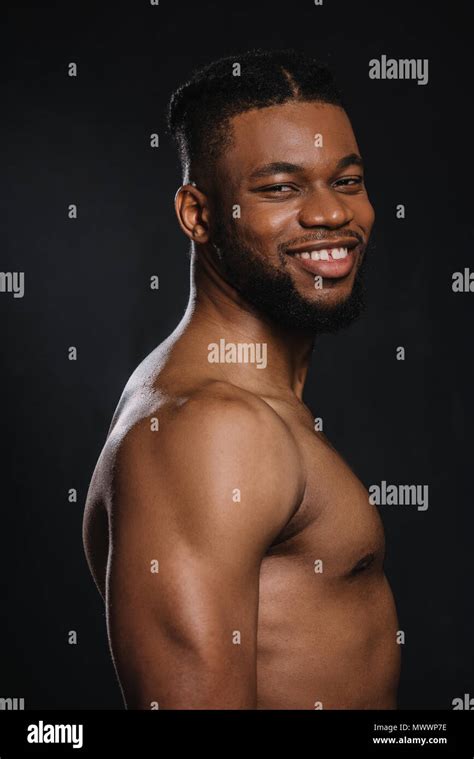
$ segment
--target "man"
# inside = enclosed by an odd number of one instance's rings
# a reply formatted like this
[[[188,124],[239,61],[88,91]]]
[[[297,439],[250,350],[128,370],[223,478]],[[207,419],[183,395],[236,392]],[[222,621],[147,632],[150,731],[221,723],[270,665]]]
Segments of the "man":
[[[191,242],[191,292],[187,310],[173,333],[136,369],[124,390],[90,486],[84,521],[84,541],[90,568],[106,604],[110,647],[127,708],[142,709],[395,709],[399,664],[396,608],[383,568],[384,538],[381,520],[363,485],[314,423],[313,415],[301,400],[315,335],[350,325],[364,306],[362,275],[374,214],[366,192],[358,145],[328,69],[293,51],[252,51],[241,56],[223,59],[196,73],[171,99],[168,124],[178,143],[185,179],[174,200],[179,224]]]

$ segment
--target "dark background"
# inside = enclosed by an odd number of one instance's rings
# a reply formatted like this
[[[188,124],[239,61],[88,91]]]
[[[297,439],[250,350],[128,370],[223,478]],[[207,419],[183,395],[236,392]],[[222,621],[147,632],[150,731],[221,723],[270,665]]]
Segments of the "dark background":
[[[370,299],[367,315],[345,332],[318,340],[305,400],[324,421],[324,431],[367,486],[377,482],[430,485],[430,508],[423,513],[412,506],[380,506],[387,539],[386,569],[398,607],[400,627],[405,633],[399,707],[450,709],[454,698],[474,693],[472,580],[473,576],[472,339],[474,293],[452,293],[452,273],[472,265],[472,128],[468,109],[472,91],[471,18],[455,3],[432,4],[328,0],[319,8],[310,0],[247,2],[161,0],[157,8],[144,1],[87,7],[75,1],[35,8],[20,4],[8,14],[3,47],[10,54],[1,71],[5,88],[2,145],[5,149],[7,227],[1,253],[1,271],[25,271],[25,296],[21,300],[0,292],[3,367],[2,372],[1,574],[4,581],[2,599],[0,697],[24,697],[26,708],[123,708],[108,649],[103,605],[88,570],[82,546],[82,515],[88,483],[123,386],[135,365],[173,329],[184,311],[188,292],[187,243],[174,218],[173,198],[180,181],[177,158],[164,130],[165,106],[172,90],[190,75],[193,68],[221,56],[255,47],[297,47],[330,63],[342,90],[367,169],[368,192],[376,211],[375,248],[368,277]],[[396,58],[429,58],[429,83],[368,79],[368,61],[383,54]],[[78,220],[67,219],[68,204],[78,204]],[[151,132],[160,133],[160,149],[148,146]],[[78,63],[78,78],[67,77],[67,63]],[[160,276],[160,290],[149,290],[150,275]],[[395,205],[406,206],[406,220],[396,220]],[[395,360],[396,346],[406,347],[406,361]],[[67,347],[78,347],[78,361],[68,361]],[[78,631],[78,645],[68,645],[68,630]],[[78,489],[78,503],[68,502],[68,488]]]

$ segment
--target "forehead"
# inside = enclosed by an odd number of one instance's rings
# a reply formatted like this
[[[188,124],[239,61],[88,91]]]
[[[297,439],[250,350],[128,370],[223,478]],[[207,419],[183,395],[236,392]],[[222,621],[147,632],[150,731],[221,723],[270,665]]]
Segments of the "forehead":
[[[250,110],[235,116],[231,119],[232,143],[221,158],[226,171],[236,178],[248,175],[262,164],[281,161],[302,164],[308,167],[330,168],[340,158],[348,153],[359,152],[350,121],[345,111],[340,107],[328,104],[307,102],[291,102],[285,104]],[[322,135],[322,146],[317,147],[317,136]]]

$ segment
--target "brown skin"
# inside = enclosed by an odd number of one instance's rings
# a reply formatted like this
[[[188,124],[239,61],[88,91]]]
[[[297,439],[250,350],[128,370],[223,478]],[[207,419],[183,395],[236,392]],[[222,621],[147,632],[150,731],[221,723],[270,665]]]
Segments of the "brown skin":
[[[84,542],[91,571],[106,604],[110,645],[127,708],[150,709],[155,701],[164,709],[395,709],[400,659],[396,636],[398,623],[392,594],[383,570],[384,534],[377,508],[369,504],[367,490],[321,432],[314,431],[314,414],[301,402],[314,336],[304,331],[279,328],[251,308],[223,277],[212,244],[216,208],[210,180],[196,175],[200,188],[188,182],[176,193],[176,210],[182,230],[195,244],[190,302],[180,325],[135,371],[125,389],[91,483],[84,520]],[[359,165],[334,170],[340,158],[359,151],[346,113],[336,106],[297,102],[247,112],[232,118],[234,141],[219,163],[222,210],[241,205],[240,230],[276,268],[283,266],[275,247],[304,240],[310,232],[344,236],[349,229],[363,237],[355,267],[346,278],[325,280],[323,291],[314,289],[312,276],[287,259],[294,283],[305,297],[335,302],[348,296],[375,218],[363,183],[338,181],[362,176]],[[229,342],[266,342],[269,362],[264,371],[253,364],[209,364],[207,345],[222,338]],[[281,174],[251,182],[248,177],[258,167],[274,160],[302,164],[297,174]],[[278,183],[292,186],[289,195],[257,189]],[[324,135],[324,148],[314,148],[314,133]],[[159,418],[159,431],[151,431],[152,419]],[[159,561],[159,572],[151,572],[151,561]]]

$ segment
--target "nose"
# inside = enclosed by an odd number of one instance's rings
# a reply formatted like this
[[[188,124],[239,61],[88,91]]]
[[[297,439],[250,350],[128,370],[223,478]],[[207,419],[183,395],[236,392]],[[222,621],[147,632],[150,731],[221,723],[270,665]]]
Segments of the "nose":
[[[335,228],[347,225],[351,222],[354,216],[353,211],[348,204],[344,202],[344,197],[330,188],[318,188],[307,194],[301,206],[299,214],[299,222],[301,226],[306,228],[317,226],[323,226],[331,228]]]

